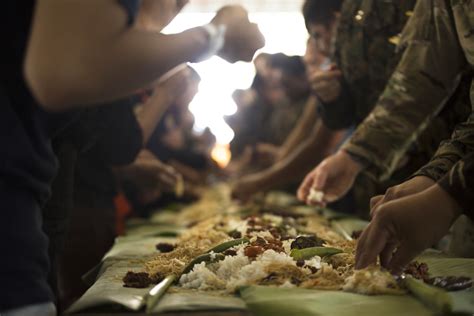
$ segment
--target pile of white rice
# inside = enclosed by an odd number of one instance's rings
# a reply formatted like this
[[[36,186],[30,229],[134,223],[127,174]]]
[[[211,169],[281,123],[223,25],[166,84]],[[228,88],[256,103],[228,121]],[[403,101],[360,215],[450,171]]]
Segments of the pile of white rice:
[[[267,250],[260,255],[254,260],[250,260],[244,253],[245,245],[241,245],[234,248],[238,254],[234,256],[226,256],[225,259],[215,263],[207,264],[203,262],[195,266],[192,271],[187,274],[181,276],[179,282],[182,287],[201,290],[224,290],[230,292],[234,291],[241,286],[257,284],[268,276],[272,272],[270,268],[276,266],[285,267],[296,267],[296,263],[292,257],[287,253],[279,253],[272,250]],[[305,262],[305,266],[311,266],[317,269],[321,269],[321,258],[317,256]],[[312,271],[308,268],[302,268],[303,273],[310,275]],[[290,286],[289,280],[285,280],[289,282],[281,282],[286,286]],[[292,241],[288,241],[288,248]]]

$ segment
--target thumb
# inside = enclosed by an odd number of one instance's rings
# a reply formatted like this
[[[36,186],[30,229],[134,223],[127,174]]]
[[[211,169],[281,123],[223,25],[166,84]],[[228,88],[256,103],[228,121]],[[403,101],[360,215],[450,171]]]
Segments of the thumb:
[[[298,199],[303,202],[305,202],[309,193],[311,187],[313,186],[314,178],[313,172],[310,172],[305,178],[302,183],[298,189],[297,194]]]
[[[325,167],[321,166],[321,167],[317,169],[315,175],[314,174],[313,188],[316,190],[323,191],[324,187],[325,187],[328,176],[328,173]]]

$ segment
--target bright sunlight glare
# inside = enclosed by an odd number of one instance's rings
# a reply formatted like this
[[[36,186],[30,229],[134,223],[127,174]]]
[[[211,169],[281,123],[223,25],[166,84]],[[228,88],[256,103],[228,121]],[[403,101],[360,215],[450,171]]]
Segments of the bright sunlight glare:
[[[231,64],[218,57],[214,57],[206,61],[192,65],[200,75],[202,79],[199,87],[199,91],[189,107],[195,118],[195,131],[202,132],[205,128],[209,128],[216,138],[217,143],[223,145],[230,143],[234,136],[232,129],[226,123],[223,117],[232,115],[236,113],[237,107],[232,98],[233,91],[237,89],[246,89],[250,87],[255,71],[253,64],[241,62]],[[273,12],[271,13],[256,13],[250,14],[250,21],[257,23],[266,40],[266,45],[258,52],[275,53],[282,52],[288,55],[304,55],[307,34],[301,12]],[[177,33],[189,28],[209,23],[215,13],[182,13],[163,31],[167,33]]]

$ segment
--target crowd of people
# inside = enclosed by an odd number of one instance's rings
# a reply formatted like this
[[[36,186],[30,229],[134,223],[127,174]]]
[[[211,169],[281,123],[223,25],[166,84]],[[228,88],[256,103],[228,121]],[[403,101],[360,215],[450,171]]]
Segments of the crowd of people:
[[[288,133],[284,144],[273,150],[273,160],[258,170],[242,171],[233,188],[233,195],[244,201],[257,192],[289,187],[297,181],[301,182],[296,193],[300,200],[311,205],[328,206],[339,211],[351,213],[371,220],[358,242],[356,268],[363,268],[380,258],[380,263],[396,274],[422,250],[435,245],[452,228],[453,239],[447,250],[459,255],[474,256],[472,202],[474,198],[472,165],[474,130],[472,125],[473,25],[472,15],[474,3],[414,0],[378,2],[356,1],[314,1],[306,0],[302,11],[310,38],[304,58],[308,80],[311,90],[304,113],[292,131]],[[253,146],[253,159],[260,157],[262,143]],[[311,191],[323,194],[322,200],[312,200]]]
[[[185,0],[119,0],[95,1],[26,0],[6,2],[1,21],[4,43],[0,90],[0,196],[2,203],[0,226],[0,316],[57,315],[86,291],[80,277],[97,263],[123,230],[124,219],[132,214],[146,217],[149,210],[173,200],[190,201],[196,198],[208,174],[217,172],[232,178],[232,197],[245,202],[257,193],[277,189],[294,191],[303,203],[328,207],[371,220],[357,242],[356,269],[378,262],[396,274],[422,250],[436,245],[450,230],[461,237],[453,239],[450,249],[463,256],[474,256],[474,127],[473,123],[474,95],[474,1],[413,0],[391,1],[339,0],[305,0],[302,11],[308,35],[305,56],[260,53],[254,58],[256,51],[264,46],[264,38],[243,7],[236,5],[222,7],[208,24],[168,36],[160,33],[189,1]],[[232,96],[238,107],[237,115],[225,118],[236,134],[230,145],[233,160],[224,171],[210,158],[215,139],[209,129],[200,135],[193,134],[194,119],[188,107],[198,89],[200,75],[186,63],[203,61],[216,54],[230,63],[253,60],[256,74],[249,90],[237,90]],[[322,200],[312,200],[310,192],[321,192]]]

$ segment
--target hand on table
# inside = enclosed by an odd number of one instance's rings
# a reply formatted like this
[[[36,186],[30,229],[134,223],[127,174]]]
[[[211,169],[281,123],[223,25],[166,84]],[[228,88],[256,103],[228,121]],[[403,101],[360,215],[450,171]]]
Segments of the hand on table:
[[[327,203],[336,201],[343,196],[349,191],[353,184],[357,175],[361,171],[362,167],[356,162],[344,151],[338,151],[337,153],[325,159],[312,171],[306,176],[299,188],[297,193],[298,199],[309,204],[314,204],[314,202],[309,201],[308,197],[311,189],[323,192],[324,194],[323,200],[320,204],[323,206]]]
[[[460,206],[440,186],[436,184],[421,192],[382,204],[372,212],[373,216],[371,222],[363,232],[359,239],[356,252],[356,269],[361,269],[375,263],[379,256],[381,265],[396,274],[400,273],[407,264],[425,249],[434,245],[446,234],[454,221],[460,214]]]

